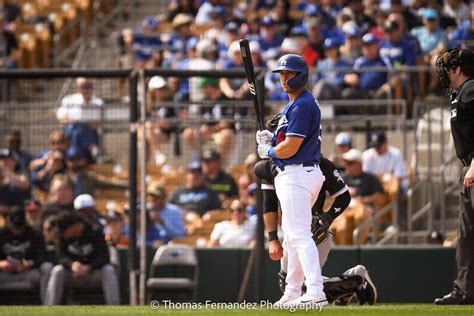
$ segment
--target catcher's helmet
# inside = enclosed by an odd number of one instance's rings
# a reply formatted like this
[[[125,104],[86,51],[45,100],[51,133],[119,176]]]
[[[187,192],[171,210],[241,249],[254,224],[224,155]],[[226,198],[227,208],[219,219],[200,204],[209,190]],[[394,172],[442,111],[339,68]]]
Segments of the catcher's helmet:
[[[271,72],[279,72],[284,70],[298,73],[297,75],[287,80],[287,85],[292,89],[297,89],[304,86],[308,83],[308,67],[306,62],[301,56],[294,54],[286,54],[279,59],[278,66]]]

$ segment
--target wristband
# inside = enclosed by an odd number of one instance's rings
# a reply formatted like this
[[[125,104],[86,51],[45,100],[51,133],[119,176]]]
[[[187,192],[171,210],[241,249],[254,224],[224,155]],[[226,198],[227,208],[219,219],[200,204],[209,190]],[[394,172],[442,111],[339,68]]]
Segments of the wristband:
[[[272,231],[268,233],[269,241],[278,240],[278,236],[277,231]]]
[[[275,151],[275,148],[277,147],[271,147],[268,152],[269,153],[267,153],[270,158],[277,158]]]

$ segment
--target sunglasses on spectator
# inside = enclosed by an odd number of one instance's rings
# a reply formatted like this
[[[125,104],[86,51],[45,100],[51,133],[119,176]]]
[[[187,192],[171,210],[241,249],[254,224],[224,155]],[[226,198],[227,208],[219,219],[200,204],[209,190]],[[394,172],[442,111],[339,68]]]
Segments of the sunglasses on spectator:
[[[239,212],[239,213],[244,211],[246,210],[242,207],[237,207],[239,208],[232,208],[231,210],[234,212]]]

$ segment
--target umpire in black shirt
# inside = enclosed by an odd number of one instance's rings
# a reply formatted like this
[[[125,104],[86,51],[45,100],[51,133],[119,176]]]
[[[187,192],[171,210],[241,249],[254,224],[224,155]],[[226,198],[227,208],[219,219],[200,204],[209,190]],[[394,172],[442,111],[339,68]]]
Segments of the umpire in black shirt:
[[[102,231],[94,228],[82,220],[76,213],[71,212],[67,212],[58,216],[57,220],[58,244],[57,244],[59,264],[53,268],[46,292],[45,305],[57,305],[61,303],[64,287],[70,285],[77,287],[88,287],[94,284],[101,284],[103,290],[106,303],[110,305],[115,305],[119,304],[119,287],[116,272],[114,267],[110,262],[108,248]]]
[[[474,221],[474,206],[472,198],[474,191],[474,90],[474,52],[464,49],[454,49],[439,55],[436,63],[439,80],[442,84],[449,89],[449,95],[451,102],[451,127],[456,153],[464,166],[459,182],[460,194],[460,211],[459,224],[460,235],[457,243],[456,252],[457,276],[454,282],[454,288],[452,292],[434,301],[436,305],[474,304],[474,233],[473,229]]]

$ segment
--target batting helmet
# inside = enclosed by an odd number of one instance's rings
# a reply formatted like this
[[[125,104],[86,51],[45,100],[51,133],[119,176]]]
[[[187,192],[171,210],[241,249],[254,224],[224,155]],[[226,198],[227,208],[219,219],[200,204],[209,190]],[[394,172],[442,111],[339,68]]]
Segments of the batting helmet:
[[[298,73],[295,76],[287,80],[287,85],[292,89],[297,89],[304,86],[308,83],[308,67],[306,62],[301,56],[294,54],[286,54],[279,59],[278,66],[271,72],[279,72],[284,70]]]

